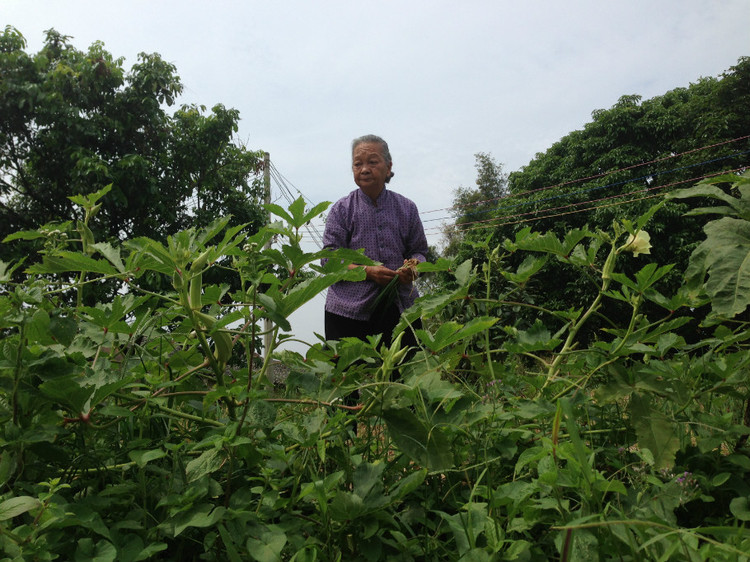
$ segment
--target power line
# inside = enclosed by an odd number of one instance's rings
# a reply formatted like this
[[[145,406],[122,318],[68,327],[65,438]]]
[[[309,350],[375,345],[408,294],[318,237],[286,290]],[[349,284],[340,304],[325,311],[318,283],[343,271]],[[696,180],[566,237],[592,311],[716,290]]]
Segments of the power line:
[[[524,201],[510,205],[503,205],[468,213],[464,216],[480,215],[532,204],[537,204],[562,198],[567,198],[586,193],[619,186],[634,182],[641,181],[652,182],[653,178],[720,161],[725,160],[750,153],[750,150],[737,152],[732,154],[679,167],[664,171],[651,173],[635,178],[624,180],[603,185],[569,192],[531,201]],[[524,192],[518,195],[523,195],[539,191],[542,189]],[[423,222],[430,222],[447,218],[445,217],[437,219],[429,219]],[[565,182],[568,184],[574,182]]]
[[[500,220],[504,218],[513,218],[565,209],[575,206],[591,203],[596,203],[612,199],[621,198],[640,192],[646,192],[659,190],[690,182],[696,182],[706,178],[713,177],[724,174],[740,172],[747,167],[743,166],[734,169],[722,171],[693,178],[683,180],[643,190],[634,191],[624,194],[615,195],[599,199],[580,202],[541,211],[534,211],[512,216],[498,217],[480,222],[488,222]],[[649,195],[633,199],[629,199],[602,205],[597,205],[586,208],[551,214],[546,214],[529,218],[498,223],[486,224],[457,230],[461,232],[512,225],[557,217],[582,212],[592,211],[604,208],[641,201],[647,199],[658,197],[660,192]]]
[[[283,176],[273,163],[270,163],[270,174],[272,179],[278,187],[282,197],[290,204],[296,199],[289,185],[305,200],[312,204],[312,201],[307,197],[295,186]],[[315,224],[310,222],[304,225],[304,227],[318,248],[322,250],[323,244],[323,237]]]
[[[512,205],[501,206],[475,213],[470,213],[476,215],[502,211],[524,206],[539,204],[560,199],[568,198],[582,194],[610,188],[636,182],[645,181],[649,183],[656,177],[720,161],[725,160],[750,153],[750,150],[748,150],[721,157],[716,158],[672,169],[667,171],[657,172],[631,179],[614,182],[601,186],[578,190],[541,199],[520,202]],[[507,214],[502,216],[489,219],[465,222],[461,224],[462,226],[481,223],[489,221],[502,219],[506,216],[522,216],[522,214],[514,215]],[[579,202],[571,205],[581,205],[593,202],[598,200],[591,199],[586,201]],[[435,227],[432,230],[441,228]],[[616,197],[619,195],[615,195],[611,197]]]
[[[507,194],[496,197],[461,205],[421,212],[420,214],[424,215],[436,212],[457,210],[463,208],[481,205],[487,203],[494,201],[527,195],[538,192],[587,181],[648,165],[654,164],[678,157],[740,141],[750,138],[750,134],[732,139],[697,148],[692,149],[679,153],[673,153],[667,156],[609,171],[552,185],[542,187],[518,193]],[[432,220],[443,220],[448,217],[443,217],[443,219],[429,219]]]

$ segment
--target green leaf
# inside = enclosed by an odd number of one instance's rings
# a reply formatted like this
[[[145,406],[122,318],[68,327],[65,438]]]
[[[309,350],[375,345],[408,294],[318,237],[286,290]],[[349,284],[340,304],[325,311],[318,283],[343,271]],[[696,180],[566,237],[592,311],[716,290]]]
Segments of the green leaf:
[[[150,559],[155,555],[160,552],[165,551],[169,546],[165,543],[151,543],[142,549],[138,555],[134,560],[134,562],[138,562]]]
[[[724,176],[722,179],[714,178],[708,182],[701,182],[690,188],[678,190],[667,194],[667,199],[681,199],[697,197],[704,197],[716,199],[725,203],[736,212],[741,212],[742,208],[738,204],[738,199],[728,194],[723,190],[710,183],[725,183],[729,181],[733,183],[739,178],[736,176]],[[704,208],[700,214],[705,214],[717,212],[716,208]],[[698,214],[695,209],[690,214]]]
[[[115,247],[105,241],[100,243],[97,243],[92,246],[95,249],[113,265],[114,265],[118,272],[125,273],[126,269],[124,264],[122,261],[119,247]]]
[[[303,223],[304,224],[308,223],[311,220],[325,211],[333,202],[324,201],[316,205],[308,212],[302,217]]]
[[[353,477],[353,483],[354,493],[362,498],[366,498],[376,487],[382,488],[382,475],[385,465],[383,462],[370,463],[366,462],[356,467]]]
[[[41,502],[36,498],[29,496],[20,496],[11,498],[0,503],[0,521],[5,521],[27,512],[40,506]]]
[[[111,191],[112,187],[112,184],[108,184],[99,190],[95,192],[87,194],[82,194],[70,196],[67,198],[79,206],[86,208],[91,208],[96,204],[98,200]]]
[[[142,468],[151,461],[166,457],[166,452],[161,449],[154,449],[152,450],[140,450],[130,451],[128,455],[140,468]]]
[[[712,309],[717,314],[730,318],[743,312],[750,303],[750,222],[726,217],[705,225],[706,240],[696,249],[704,257],[708,278],[705,285],[706,291],[711,298]]]
[[[218,527],[222,541],[226,549],[226,552],[229,562],[244,562],[238,551],[235,545],[235,541],[230,532],[226,529],[225,525],[221,524]]]
[[[675,457],[680,445],[678,428],[674,422],[661,412],[651,407],[649,400],[637,393],[632,393],[629,406],[630,422],[635,429],[638,439],[638,446],[643,449],[648,449],[653,456],[655,470],[670,468],[674,465]]]
[[[278,205],[271,203],[267,203],[262,206],[271,213],[280,217],[290,224],[294,223],[293,217],[282,207]]]
[[[80,379],[76,376],[65,376],[52,379],[42,383],[39,387],[43,394],[49,398],[67,406],[75,415],[83,412],[87,402],[96,389],[92,386],[80,386]]]
[[[337,521],[345,521],[355,519],[363,515],[367,512],[367,508],[362,497],[352,493],[339,490],[334,497],[330,504],[330,513],[332,518]]]
[[[70,346],[78,330],[78,326],[75,320],[70,317],[57,315],[50,318],[49,329],[50,334],[54,340],[64,346]]]
[[[223,507],[215,507],[209,503],[204,503],[185,511],[179,513],[173,517],[158,526],[163,529],[173,537],[176,537],[189,527],[206,528],[214,525],[221,520],[227,510]]]
[[[429,427],[419,419],[409,409],[388,409],[383,412],[383,417],[386,422],[391,438],[400,450],[419,465],[433,471],[443,470],[453,466],[452,451],[448,439],[435,427]]]
[[[101,540],[94,545],[93,540],[89,538],[83,538],[78,543],[78,548],[76,549],[75,558],[76,562],[83,560],[94,562],[114,562],[117,557],[117,550],[113,544],[107,540]]]
[[[471,277],[473,269],[471,259],[468,259],[458,266],[455,271],[454,275],[457,281],[460,286],[466,286],[470,284]]]
[[[505,271],[501,271],[502,275],[510,282],[520,285],[527,283],[547,262],[547,257],[543,256],[527,255],[519,266],[516,272]]]
[[[22,265],[23,261],[19,261],[12,265],[9,263],[0,260],[0,283],[6,283],[11,281],[13,273],[16,269]]]
[[[223,456],[220,456],[220,450],[215,448],[204,451],[199,457],[190,461],[186,466],[186,474],[188,482],[192,482],[204,476],[214,472],[220,468],[224,461]]]
[[[746,497],[737,497],[733,499],[730,503],[730,510],[733,515],[738,519],[742,521],[750,521],[750,502],[749,498],[745,496]]]
[[[479,317],[473,319],[465,325],[454,322],[446,322],[440,325],[432,338],[426,331],[419,330],[420,337],[432,351],[439,351],[458,342],[469,338],[488,329],[500,319],[487,317]]]
[[[426,478],[428,471],[424,467],[423,469],[413,472],[406,477],[399,480],[390,492],[390,497],[394,500],[400,500],[413,491],[419,488]]]
[[[264,314],[276,324],[284,331],[291,331],[291,326],[286,316],[284,308],[282,303],[277,301],[270,295],[266,293],[258,293],[257,298],[258,302],[264,307]]]
[[[19,231],[11,234],[7,236],[3,239],[3,243],[6,243],[17,240],[33,240],[41,238],[46,238],[48,235],[38,230],[29,230],[27,231]]]
[[[450,271],[453,265],[453,260],[447,259],[443,257],[439,257],[434,263],[430,262],[423,262],[417,265],[417,269],[419,273],[441,272]]]
[[[103,260],[98,260],[86,255],[74,252],[66,251],[62,251],[57,254],[44,256],[41,264],[34,264],[27,268],[27,273],[38,274],[44,274],[68,272],[86,272],[97,273],[105,275],[113,275],[118,272],[111,264]]]
[[[287,542],[287,538],[284,532],[278,527],[274,525],[269,525],[264,529],[255,537],[248,538],[246,545],[249,554],[258,562],[279,562],[281,559],[281,551]]]

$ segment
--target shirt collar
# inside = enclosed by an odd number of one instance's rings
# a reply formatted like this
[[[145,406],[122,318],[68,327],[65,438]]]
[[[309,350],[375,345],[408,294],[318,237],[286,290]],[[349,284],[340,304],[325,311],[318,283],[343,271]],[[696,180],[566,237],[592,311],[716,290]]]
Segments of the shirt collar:
[[[367,203],[375,207],[380,207],[387,200],[388,196],[387,193],[389,192],[386,185],[378,196],[375,202],[368,196],[359,188],[357,190],[358,196]]]

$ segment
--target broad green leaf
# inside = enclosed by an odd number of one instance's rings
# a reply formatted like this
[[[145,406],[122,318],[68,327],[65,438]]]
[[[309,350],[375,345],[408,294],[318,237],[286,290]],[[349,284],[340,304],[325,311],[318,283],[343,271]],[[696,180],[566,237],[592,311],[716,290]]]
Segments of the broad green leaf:
[[[5,521],[27,512],[40,506],[41,502],[36,498],[29,496],[20,496],[11,498],[0,503],[0,521]]]
[[[430,262],[423,262],[418,264],[417,268],[418,272],[423,273],[435,272],[450,271],[453,265],[453,261],[449,259],[443,257],[439,257],[434,263]]]
[[[281,558],[281,552],[287,542],[286,534],[278,527],[274,525],[269,525],[258,534],[247,539],[246,546],[249,553],[257,562],[280,562]]]
[[[561,340],[557,338],[553,338],[546,326],[538,318],[528,330],[520,330],[516,332],[516,341],[505,343],[504,348],[510,351],[519,353],[536,351],[541,350],[551,351],[558,346]]]
[[[649,450],[653,456],[654,468],[658,470],[670,468],[674,465],[675,457],[680,445],[679,431],[675,423],[660,411],[651,407],[649,400],[637,393],[632,393],[628,410],[630,415],[630,424],[635,428],[638,439],[638,447]]]
[[[94,205],[105,195],[112,189],[112,184],[108,184],[95,192],[87,194],[79,194],[67,197],[73,202],[81,207],[88,208]]]
[[[383,412],[383,417],[386,422],[391,438],[400,450],[419,465],[433,471],[443,470],[453,466],[452,452],[449,441],[436,427],[428,427],[409,410],[405,409],[388,409]]]
[[[367,512],[367,508],[362,497],[353,493],[339,490],[334,497],[329,506],[331,517],[337,521],[345,521],[355,519],[363,515]]]
[[[374,488],[378,487],[382,489],[382,474],[385,467],[385,463],[381,462],[372,463],[366,462],[356,467],[353,477],[353,481],[354,493],[362,498],[367,497]]]
[[[106,242],[93,244],[93,247],[113,265],[114,265],[118,272],[125,273],[126,269],[124,264],[122,261],[119,247],[115,247]]]
[[[527,255],[519,266],[516,272],[504,271],[506,270],[501,271],[502,275],[511,282],[519,285],[523,285],[529,281],[547,262],[547,258],[543,256]]]
[[[193,507],[186,511],[181,512],[158,526],[163,529],[173,537],[176,537],[189,527],[205,528],[213,526],[222,519],[226,511],[225,507],[216,507],[208,503],[204,503]]]
[[[223,524],[219,524],[218,527],[221,538],[224,545],[229,562],[244,562],[237,549],[235,541],[242,538],[238,537],[234,538]]]
[[[325,201],[316,205],[308,212],[302,217],[303,224],[307,223],[311,220],[325,211],[333,202]]]
[[[524,250],[541,252],[553,254],[566,259],[573,251],[576,246],[585,238],[593,235],[586,230],[575,229],[567,232],[562,242],[560,241],[552,231],[542,234],[534,232],[528,233],[522,237],[518,237],[516,243],[518,248]]]
[[[93,562],[115,562],[117,555],[117,550],[113,544],[107,540],[99,540],[95,545],[92,539],[88,538],[84,538],[78,541],[78,547],[75,554],[75,560],[85,560]]]
[[[8,235],[4,238],[2,242],[5,243],[11,242],[17,240],[33,240],[41,238],[46,238],[47,234],[42,232],[38,230],[30,230],[26,231],[19,231]]]
[[[493,326],[500,319],[487,317],[479,317],[473,319],[464,326],[455,322],[448,322],[441,324],[432,338],[425,331],[419,331],[421,337],[432,351],[439,351],[458,342],[469,338]]]
[[[151,543],[142,549],[133,562],[138,562],[148,560],[153,558],[157,553],[165,551],[169,546],[165,543]]]
[[[97,273],[105,275],[113,275],[118,272],[109,262],[102,260],[98,260],[86,255],[74,252],[66,251],[62,251],[54,255],[44,255],[42,263],[34,264],[27,268],[27,272],[34,274],[45,274],[69,272],[84,272]]]
[[[152,450],[140,450],[130,451],[128,455],[140,468],[142,468],[151,461],[166,457],[166,452],[161,449],[154,449]]]
[[[741,213],[745,210],[741,204],[739,199],[727,193],[722,189],[710,184],[715,183],[735,183],[740,178],[737,176],[723,176],[702,182],[690,188],[673,191],[667,195],[667,199],[681,199],[697,197],[712,198],[724,202],[737,213]],[[699,211],[695,209],[686,214],[698,214],[704,214],[720,212],[717,208],[704,208]]]
[[[12,264],[0,260],[0,283],[5,283],[9,282],[12,278],[13,273],[16,269],[22,265],[23,260]]]
[[[280,327],[285,331],[291,331],[291,325],[290,325],[282,303],[277,302],[272,296],[266,293],[258,293],[257,299],[264,309],[264,315]]]
[[[730,503],[730,510],[733,515],[738,519],[742,521],[750,521],[750,502],[749,497],[745,496],[743,497],[737,497],[733,499]]]
[[[711,298],[712,310],[717,314],[731,318],[743,312],[750,303],[750,222],[726,217],[707,223],[704,228],[707,238],[698,248],[705,248],[702,255],[705,259],[705,268],[709,274],[705,285],[706,291]]]
[[[227,226],[232,217],[230,214],[226,216],[217,218],[208,225],[200,230],[197,234],[195,241],[197,245],[202,246],[209,242]],[[230,229],[230,231],[225,236],[224,242],[242,229],[246,225],[238,225]]]
[[[294,222],[292,215],[287,212],[287,210],[280,206],[272,203],[267,203],[262,206],[271,213],[280,217],[290,224]]]
[[[52,379],[42,383],[39,387],[43,394],[49,398],[63,404],[67,405],[74,414],[82,413],[89,399],[96,389],[92,386],[88,386],[84,387],[80,386],[80,379],[76,376],[64,376]]]
[[[77,333],[78,325],[72,317],[66,316],[56,315],[50,318],[49,329],[50,334],[55,341],[65,346],[70,346]]]
[[[390,497],[395,500],[401,499],[418,488],[424,481],[428,473],[427,469],[423,468],[410,474],[406,477],[399,480],[390,492]]]
[[[343,271],[338,274],[319,276],[307,279],[296,285],[292,289],[287,295],[283,297],[282,304],[280,311],[286,318],[306,303],[317,296],[323,291],[335,283],[341,280],[350,278],[351,274],[347,271]]]
[[[220,455],[221,450],[213,448],[205,451],[198,457],[190,461],[186,466],[186,474],[188,482],[192,482],[206,475],[213,473],[221,467],[224,461],[224,457]]]
[[[473,271],[471,259],[468,259],[462,263],[455,269],[454,274],[457,281],[460,286],[468,286],[470,283],[472,272]]]
[[[115,381],[98,387],[91,398],[91,406],[93,407],[100,403],[113,394],[125,386],[131,383],[133,379],[132,377],[124,377]]]
[[[305,224],[303,218],[305,215],[305,203],[304,198],[300,196],[294,201],[290,204],[288,208],[293,220],[289,221],[291,226],[299,228]]]

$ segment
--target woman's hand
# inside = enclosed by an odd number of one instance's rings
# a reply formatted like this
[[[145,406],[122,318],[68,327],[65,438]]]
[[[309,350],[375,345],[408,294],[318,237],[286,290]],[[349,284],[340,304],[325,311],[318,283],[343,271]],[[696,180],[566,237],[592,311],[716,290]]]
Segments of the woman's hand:
[[[386,286],[393,278],[397,276],[401,277],[400,272],[395,271],[381,265],[377,265],[373,266],[365,266],[366,280],[372,281],[381,286]]]
[[[414,258],[404,259],[404,263],[397,271],[399,278],[400,284],[409,284],[418,278],[418,273],[416,267],[419,263],[417,259]]]

